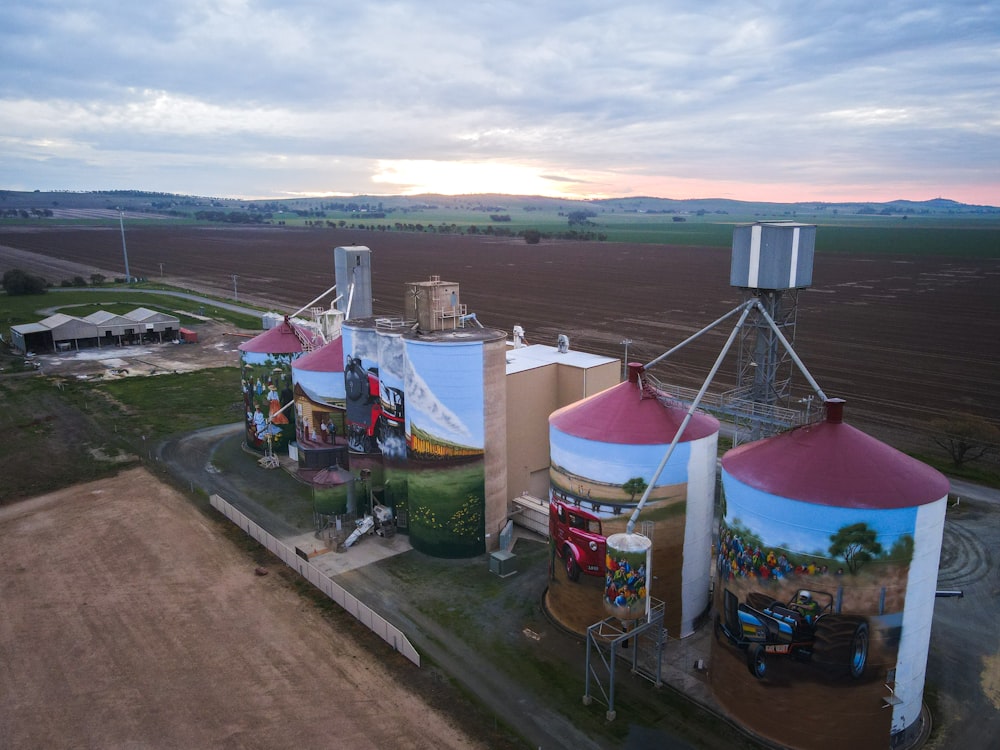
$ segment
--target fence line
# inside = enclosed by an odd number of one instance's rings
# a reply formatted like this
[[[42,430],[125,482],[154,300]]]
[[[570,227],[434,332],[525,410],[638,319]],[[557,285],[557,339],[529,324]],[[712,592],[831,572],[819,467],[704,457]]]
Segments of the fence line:
[[[211,506],[290,567],[394,649],[414,664],[420,667],[420,656],[403,632],[356,597],[324,574],[315,566],[298,556],[294,550],[281,542],[220,496],[214,493],[210,498]]]

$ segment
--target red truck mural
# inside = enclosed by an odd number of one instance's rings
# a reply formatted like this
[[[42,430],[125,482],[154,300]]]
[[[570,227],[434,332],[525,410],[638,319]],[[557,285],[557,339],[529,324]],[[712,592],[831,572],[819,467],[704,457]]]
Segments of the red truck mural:
[[[574,504],[552,497],[549,504],[549,535],[555,546],[556,553],[563,561],[569,581],[577,581],[581,573],[603,577],[605,573],[606,539],[603,534],[600,518]]]

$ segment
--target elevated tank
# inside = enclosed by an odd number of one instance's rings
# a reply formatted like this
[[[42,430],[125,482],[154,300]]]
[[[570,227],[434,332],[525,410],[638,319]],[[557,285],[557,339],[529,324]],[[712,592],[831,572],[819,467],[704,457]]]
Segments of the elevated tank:
[[[682,424],[687,410],[661,403],[641,385],[641,365],[631,363],[627,381],[556,411],[550,417],[550,539],[555,557],[559,558],[546,597],[547,608],[562,624],[579,633],[605,616],[601,600],[605,574],[605,538],[626,531],[628,519]],[[707,611],[709,601],[712,521],[719,422],[712,416],[695,412],[651,493],[635,530],[650,537],[653,575],[648,585],[649,595],[666,603],[664,625],[673,638],[692,635],[696,619]]]
[[[292,388],[291,363],[309,349],[323,343],[316,332],[285,318],[281,322],[239,346],[247,444],[259,450],[264,450],[269,439],[273,449],[284,449],[295,434],[294,411],[290,404],[294,397]]]
[[[714,694],[731,714],[756,733],[790,748],[879,748],[905,746],[921,733],[923,690],[949,482],[940,473],[844,423],[842,400],[827,402],[827,420],[731,450],[722,458],[723,508],[716,554],[715,636],[709,673]]]
[[[652,543],[648,538],[639,534],[620,533],[609,536],[606,541],[606,547],[604,605],[607,614],[623,621],[631,621],[643,618],[647,615],[648,595],[648,574],[651,568],[651,553]]]

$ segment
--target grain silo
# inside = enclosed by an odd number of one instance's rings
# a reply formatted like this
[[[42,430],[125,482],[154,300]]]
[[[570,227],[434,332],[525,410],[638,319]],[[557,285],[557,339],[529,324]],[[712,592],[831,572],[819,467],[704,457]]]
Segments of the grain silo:
[[[723,506],[716,557],[715,631],[710,670],[712,691],[731,715],[754,732],[784,746],[799,748],[883,748],[909,745],[922,728],[922,698],[949,481],[937,471],[844,423],[842,400],[827,400],[827,419],[728,451],[722,460]]]
[[[379,425],[379,371],[378,346],[375,317],[344,321],[342,329],[346,408],[346,436],[351,450],[360,453],[379,453],[377,433]]]
[[[506,494],[505,359],[506,337],[503,331],[484,328],[462,328],[455,330],[409,331],[402,337],[405,354],[405,375],[404,379],[407,501],[408,527],[412,545],[425,553],[443,557],[467,557],[481,554],[494,546],[506,518],[507,502]]]
[[[347,469],[345,428],[346,420],[346,401],[344,371],[343,340],[338,337],[319,348],[292,361],[291,367],[295,408],[295,454],[301,469],[325,469],[336,464]]]
[[[605,538],[626,531],[629,516],[679,431],[687,410],[663,402],[641,384],[642,365],[631,363],[627,381],[556,411],[549,417],[551,466],[550,539],[560,564],[555,566],[546,597],[547,608],[561,623],[579,633],[606,616],[603,606],[606,565]],[[705,613],[709,602],[712,521],[719,422],[713,417],[695,411],[650,493],[640,518],[643,535],[652,541],[652,577],[648,586],[650,596],[666,603],[664,623],[671,635],[682,637],[692,634],[696,619]]]
[[[323,343],[318,333],[294,320],[286,318],[278,324],[239,346],[243,396],[246,418],[247,445],[264,451],[269,441],[273,449],[285,448],[295,435],[294,413],[290,405],[293,400],[291,362]]]

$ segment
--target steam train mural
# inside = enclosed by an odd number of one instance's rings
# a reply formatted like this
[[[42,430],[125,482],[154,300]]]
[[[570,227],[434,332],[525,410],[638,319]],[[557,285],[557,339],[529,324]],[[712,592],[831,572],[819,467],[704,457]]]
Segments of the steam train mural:
[[[372,318],[345,322],[343,329],[345,400],[345,434],[350,450],[370,465],[394,490],[385,494],[397,515],[402,517],[414,548],[441,557],[464,557],[484,553],[486,538],[484,512],[486,497],[484,463],[486,424],[486,389],[484,385],[484,363],[489,346],[506,346],[503,332],[488,330],[418,334],[389,319]]]

